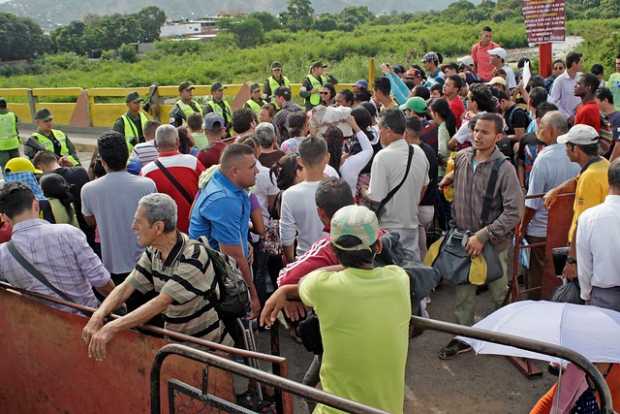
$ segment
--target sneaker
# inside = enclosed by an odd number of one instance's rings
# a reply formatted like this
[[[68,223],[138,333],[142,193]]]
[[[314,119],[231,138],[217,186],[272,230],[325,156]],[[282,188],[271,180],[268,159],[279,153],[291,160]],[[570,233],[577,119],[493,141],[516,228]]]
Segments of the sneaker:
[[[472,350],[471,346],[459,340],[453,339],[448,345],[441,349],[438,355],[439,359],[444,360],[448,360],[453,358],[460,354],[468,352]]]

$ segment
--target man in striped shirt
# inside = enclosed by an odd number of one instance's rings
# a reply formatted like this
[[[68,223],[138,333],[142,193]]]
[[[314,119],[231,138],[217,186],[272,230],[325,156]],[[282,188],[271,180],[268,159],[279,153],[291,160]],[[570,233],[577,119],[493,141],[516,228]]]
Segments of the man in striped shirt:
[[[156,121],[148,121],[145,126],[144,131],[144,137],[145,141],[134,146],[129,158],[127,169],[131,174],[139,175],[142,167],[153,161],[160,155],[155,145],[155,133],[157,129],[161,124]]]
[[[106,345],[117,333],[143,324],[162,312],[164,316],[166,329],[220,343],[233,344],[221,322],[212,302],[207,299],[209,289],[218,289],[214,281],[215,273],[205,247],[197,242],[189,240],[188,236],[177,231],[177,210],[175,201],[167,194],[149,194],[141,199],[134,218],[133,228],[140,244],[147,248],[131,273],[123,283],[115,288],[93,315],[83,331],[82,338],[89,348],[89,356],[98,360],[104,360],[106,353]],[[145,294],[154,290],[158,295],[139,308],[122,317],[104,325],[105,318],[125,301],[135,289]]]

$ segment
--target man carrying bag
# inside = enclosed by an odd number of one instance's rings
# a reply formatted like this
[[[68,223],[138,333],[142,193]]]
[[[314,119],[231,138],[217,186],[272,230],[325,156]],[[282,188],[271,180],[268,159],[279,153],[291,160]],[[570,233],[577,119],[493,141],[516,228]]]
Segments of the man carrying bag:
[[[455,197],[452,208],[455,227],[445,238],[460,236],[463,249],[470,257],[470,262],[479,264],[481,254],[486,264],[489,290],[495,307],[500,307],[504,300],[508,285],[509,265],[508,255],[515,227],[521,219],[524,201],[515,169],[510,162],[505,162],[503,154],[496,147],[497,142],[502,138],[503,120],[498,114],[486,113],[477,118],[474,129],[474,142],[473,147],[463,150],[456,156],[454,174],[447,175],[440,184],[440,188],[454,183]],[[455,309],[457,323],[468,326],[473,324],[476,292],[476,285],[485,281],[472,280],[471,266],[466,277],[462,277],[457,281]],[[471,349],[465,344],[453,339],[439,354],[440,359],[448,359]],[[493,265],[496,257],[503,271],[497,279],[493,272]],[[442,246],[442,251],[455,245],[447,240]],[[437,261],[443,260],[441,250]]]

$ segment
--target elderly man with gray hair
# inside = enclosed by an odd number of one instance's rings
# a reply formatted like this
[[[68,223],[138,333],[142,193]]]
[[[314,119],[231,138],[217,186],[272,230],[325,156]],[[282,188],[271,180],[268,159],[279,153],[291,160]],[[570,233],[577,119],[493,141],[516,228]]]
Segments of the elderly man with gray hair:
[[[88,346],[89,356],[98,360],[104,360],[106,353],[106,346],[117,333],[143,324],[159,314],[163,314],[166,322],[164,328],[215,342],[231,344],[231,339],[226,333],[217,313],[207,297],[214,281],[215,274],[206,249],[200,242],[190,240],[186,234],[177,231],[177,209],[175,201],[169,195],[156,193],[142,197],[134,217],[132,229],[136,233],[139,243],[146,248],[134,269],[125,281],[114,289],[93,315],[83,330],[82,338]],[[141,307],[105,325],[105,318],[123,303],[136,290],[144,294],[155,292],[156,296]]]
[[[159,152],[159,157],[142,168],[141,175],[151,179],[155,183],[158,192],[167,194],[173,198],[178,208],[178,217],[177,224],[179,231],[188,232],[191,206],[198,189],[198,181],[204,167],[196,157],[188,154],[182,154],[178,151],[179,145],[179,137],[177,129],[173,125],[165,124],[157,128],[155,135],[155,145]]]
[[[570,161],[567,155],[565,145],[557,143],[557,137],[568,132],[568,122],[562,113],[556,110],[548,112],[542,117],[537,134],[538,139],[546,145],[536,157],[529,178],[528,195],[543,194],[577,175],[580,170],[579,164]],[[546,242],[548,213],[543,203],[543,198],[525,199],[525,213],[518,230],[530,244]],[[540,287],[542,283],[542,276],[544,271],[545,249],[544,245],[540,247],[533,247],[531,251],[529,268],[527,272],[527,288],[536,290],[528,292],[528,298],[535,300],[540,299]]]
[[[260,155],[258,159],[261,164],[262,165],[267,168],[271,168],[285,153],[278,148],[276,135],[274,126],[272,123],[260,122],[255,129],[255,136],[256,140],[260,146]]]

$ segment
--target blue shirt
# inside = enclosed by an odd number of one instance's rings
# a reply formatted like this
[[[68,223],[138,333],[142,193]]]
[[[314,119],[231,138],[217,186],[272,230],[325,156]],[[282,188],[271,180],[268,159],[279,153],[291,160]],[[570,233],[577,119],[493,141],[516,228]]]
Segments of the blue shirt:
[[[249,256],[248,240],[250,215],[251,209],[249,196],[245,190],[235,185],[218,169],[205,187],[200,192],[192,209],[189,230],[189,236],[193,239],[197,239],[202,236],[206,236],[212,248],[219,249],[220,244],[229,245],[241,245],[245,256]]]
[[[580,170],[579,164],[571,162],[566,153],[565,145],[561,144],[552,144],[541,150],[534,162],[529,178],[528,195],[545,193],[551,189],[571,178],[576,177]],[[548,211],[545,209],[542,198],[529,199],[525,200],[525,206],[537,211],[528,226],[526,234],[531,236],[540,237],[546,237],[547,231]]]

